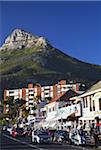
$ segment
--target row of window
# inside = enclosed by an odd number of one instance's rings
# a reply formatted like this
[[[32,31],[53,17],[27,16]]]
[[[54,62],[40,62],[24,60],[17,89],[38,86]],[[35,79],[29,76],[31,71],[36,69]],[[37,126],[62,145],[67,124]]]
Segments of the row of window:
[[[90,111],[95,111],[95,100],[92,99],[93,95],[91,95],[90,97],[89,95],[89,100],[87,100],[87,97],[84,97],[83,100],[83,108],[87,108],[88,106],[88,101],[90,106]],[[99,110],[101,110],[101,97],[99,100]]]
[[[49,112],[55,111],[55,107],[51,107],[53,108],[49,108]]]

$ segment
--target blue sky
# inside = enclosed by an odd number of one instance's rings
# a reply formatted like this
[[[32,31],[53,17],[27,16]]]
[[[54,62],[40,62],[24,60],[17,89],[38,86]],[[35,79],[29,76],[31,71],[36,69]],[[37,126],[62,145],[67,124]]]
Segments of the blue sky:
[[[0,23],[1,21],[0,30],[0,46],[1,46],[7,36],[16,28],[21,28],[32,33],[40,36],[40,35],[45,37],[50,41],[53,46],[59,49],[67,54],[87,62],[101,65],[101,2],[86,2],[88,1],[82,2],[71,2],[67,1],[54,2],[50,1],[50,2],[34,2],[29,1],[31,2],[0,2],[1,11],[0,14]]]

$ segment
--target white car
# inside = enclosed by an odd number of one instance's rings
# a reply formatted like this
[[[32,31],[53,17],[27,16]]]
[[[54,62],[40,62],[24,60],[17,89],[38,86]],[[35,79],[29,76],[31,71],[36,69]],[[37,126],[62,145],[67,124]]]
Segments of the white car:
[[[40,131],[35,130],[37,131],[32,131],[32,142],[39,143],[50,143],[51,141],[51,136],[49,136],[48,132],[44,131],[42,131],[38,130]]]
[[[12,127],[8,127],[7,130],[8,131],[11,136],[12,134],[13,128]]]

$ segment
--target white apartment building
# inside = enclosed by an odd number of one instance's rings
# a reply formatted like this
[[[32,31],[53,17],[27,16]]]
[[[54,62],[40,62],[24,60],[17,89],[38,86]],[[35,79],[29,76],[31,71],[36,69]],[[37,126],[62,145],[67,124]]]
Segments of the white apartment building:
[[[31,83],[30,85],[29,83],[27,88],[17,89],[5,89],[4,92],[4,101],[8,100],[7,99],[7,97],[14,97],[14,99],[18,99],[16,98],[22,99],[26,101],[26,109],[30,109],[30,113],[34,114],[32,109],[35,104],[36,100],[35,97],[39,98],[41,100],[51,100],[49,99],[54,98],[58,95],[65,92],[70,89],[72,89],[76,91],[79,91],[79,85],[80,85],[79,83],[73,84],[67,84],[65,80],[62,80],[56,84],[52,85],[42,86],[39,84],[35,84],[35,85]],[[9,107],[8,105],[4,105],[4,113],[7,113],[9,111]]]

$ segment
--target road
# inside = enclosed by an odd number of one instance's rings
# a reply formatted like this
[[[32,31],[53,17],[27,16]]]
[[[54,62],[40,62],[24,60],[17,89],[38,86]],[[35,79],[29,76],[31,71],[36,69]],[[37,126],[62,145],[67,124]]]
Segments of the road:
[[[69,145],[67,144],[35,144],[31,143],[31,140],[27,138],[14,138],[4,133],[2,133],[0,137],[0,146],[1,150],[35,150],[33,149],[38,150],[92,150],[90,149],[81,147]]]

